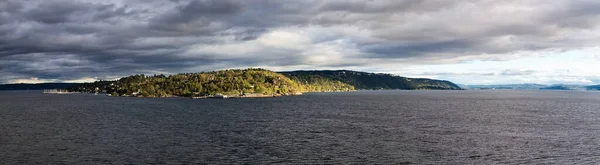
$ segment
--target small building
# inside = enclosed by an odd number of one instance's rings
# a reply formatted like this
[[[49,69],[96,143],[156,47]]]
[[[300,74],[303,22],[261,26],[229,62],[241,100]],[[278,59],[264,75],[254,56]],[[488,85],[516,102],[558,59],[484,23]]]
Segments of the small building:
[[[226,99],[229,97],[227,95],[218,94],[210,97],[208,98]]]

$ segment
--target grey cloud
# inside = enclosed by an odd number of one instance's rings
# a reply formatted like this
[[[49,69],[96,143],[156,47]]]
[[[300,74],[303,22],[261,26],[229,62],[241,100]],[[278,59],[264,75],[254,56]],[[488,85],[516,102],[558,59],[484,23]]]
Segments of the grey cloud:
[[[422,12],[429,11],[438,10],[456,5],[458,3],[454,1],[436,0],[423,1],[405,0],[386,1],[384,0],[347,0],[345,1],[320,1],[322,4],[318,11],[323,12],[337,12],[360,13],[393,13],[398,11],[413,12]],[[313,4],[319,2],[313,1]]]
[[[466,53],[473,43],[469,41],[463,40],[451,40],[449,41],[437,41],[421,43],[415,42],[416,43],[393,44],[388,44],[384,43],[375,45],[370,48],[369,47],[364,51],[377,55],[374,57],[387,58],[392,58],[415,57],[422,56],[428,53],[444,52],[447,53]]]
[[[27,11],[23,14],[28,20],[35,21],[46,24],[71,23],[96,22],[103,21],[116,17],[129,16],[136,13],[127,10],[126,7],[117,7],[113,4],[104,4],[88,3],[76,1],[44,1],[32,9]]]
[[[408,59],[414,63],[426,62],[431,63],[452,61],[464,56],[490,58],[490,54],[504,55],[517,52],[556,49],[565,50],[576,49],[597,45],[599,38],[583,32],[597,32],[600,25],[600,2],[593,0],[562,0],[552,1],[534,0],[530,1],[510,0],[505,1],[483,0],[450,1],[444,0],[417,1],[409,0],[291,0],[287,1],[255,0],[238,1],[234,0],[116,0],[102,1],[82,0],[78,1],[56,0],[0,0],[0,71],[4,77],[0,77],[0,83],[17,78],[37,77],[48,79],[70,80],[85,77],[110,77],[141,73],[161,72],[172,73],[218,69],[234,67],[271,66],[277,67],[292,66],[339,68],[379,65],[362,61],[376,60],[391,63]],[[292,51],[268,46],[259,47],[260,51],[236,55],[201,53],[186,55],[189,50],[199,45],[218,45],[255,42],[254,46],[262,44],[276,44],[289,41],[276,38],[270,43],[261,40],[261,36],[281,29],[286,30],[292,29],[308,39],[306,49]],[[355,50],[353,54],[340,54],[344,62],[311,64],[307,52],[315,45],[330,42],[347,42],[336,46],[341,50]],[[533,73],[517,71],[500,71],[498,75],[524,75]]]
[[[46,3],[39,4],[37,8],[33,10],[26,13],[27,18],[31,20],[36,21],[43,23],[49,24],[64,23],[70,21],[70,16],[76,14],[77,11],[85,12],[86,10],[82,8],[87,8],[87,6],[71,3],[60,3],[44,2]]]
[[[218,24],[222,23],[220,19],[224,17],[230,16],[240,11],[243,6],[235,1],[225,0],[216,1],[210,0],[197,0],[195,1],[191,1],[185,5],[176,8],[162,15],[156,16],[150,23],[152,27],[162,30],[184,32],[204,31],[208,33],[227,28],[228,27]]]

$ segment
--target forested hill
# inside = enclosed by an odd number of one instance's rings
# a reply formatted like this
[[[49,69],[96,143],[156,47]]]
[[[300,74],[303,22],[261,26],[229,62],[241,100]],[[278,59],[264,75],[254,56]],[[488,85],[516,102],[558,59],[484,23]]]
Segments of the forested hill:
[[[221,94],[226,95],[258,94],[269,95],[284,95],[315,91],[342,91],[355,90],[352,86],[339,82],[333,82],[326,80],[315,80],[315,84],[306,85],[290,79],[282,74],[262,69],[246,69],[242,70],[236,69],[234,70],[227,70],[197,73],[186,73],[168,76],[162,75],[154,75],[150,76],[140,75],[136,75],[123,78],[113,81],[100,81],[92,83],[85,83],[68,89],[69,91],[82,92],[96,92],[107,93],[113,95],[134,95],[150,97],[189,96],[204,96]]]
[[[310,82],[314,79],[326,79],[332,81],[337,81],[348,84],[358,89],[404,89],[408,90],[427,89],[456,90],[462,89],[457,85],[449,81],[418,78],[410,78],[386,74],[372,73],[343,70],[336,70],[332,71],[326,70],[324,71],[302,71],[280,72],[280,73],[289,77],[293,80],[301,82]]]

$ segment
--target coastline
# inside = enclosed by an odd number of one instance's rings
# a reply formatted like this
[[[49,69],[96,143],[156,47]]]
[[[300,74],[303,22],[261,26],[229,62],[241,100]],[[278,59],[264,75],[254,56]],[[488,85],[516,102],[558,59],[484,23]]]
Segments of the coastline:
[[[42,93],[45,94],[70,94],[81,93],[79,92],[71,92],[66,90],[56,89],[44,89]]]

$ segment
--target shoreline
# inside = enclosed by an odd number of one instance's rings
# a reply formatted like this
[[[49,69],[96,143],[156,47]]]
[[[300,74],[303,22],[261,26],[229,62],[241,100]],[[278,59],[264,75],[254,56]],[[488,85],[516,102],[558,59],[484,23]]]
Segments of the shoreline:
[[[287,96],[300,96],[304,94],[302,93],[296,93],[290,94],[292,93],[284,94],[273,94],[269,95],[261,94],[256,94],[234,95],[223,95],[219,94],[215,95],[199,96],[182,96],[172,95],[168,96],[156,97],[137,95],[113,95],[105,93],[85,93],[84,91],[85,94],[98,95],[109,97],[126,97],[147,98],[181,98],[202,99],[220,99],[241,98],[269,98]],[[82,93],[80,92],[63,92],[59,94],[69,94]]]
[[[225,99],[244,98],[270,98],[286,96],[299,96],[304,94],[302,93],[296,93],[292,94],[274,94],[270,95],[258,94],[238,95],[219,95],[207,96],[203,96],[189,97],[192,99],[205,99],[209,98],[216,99]]]

